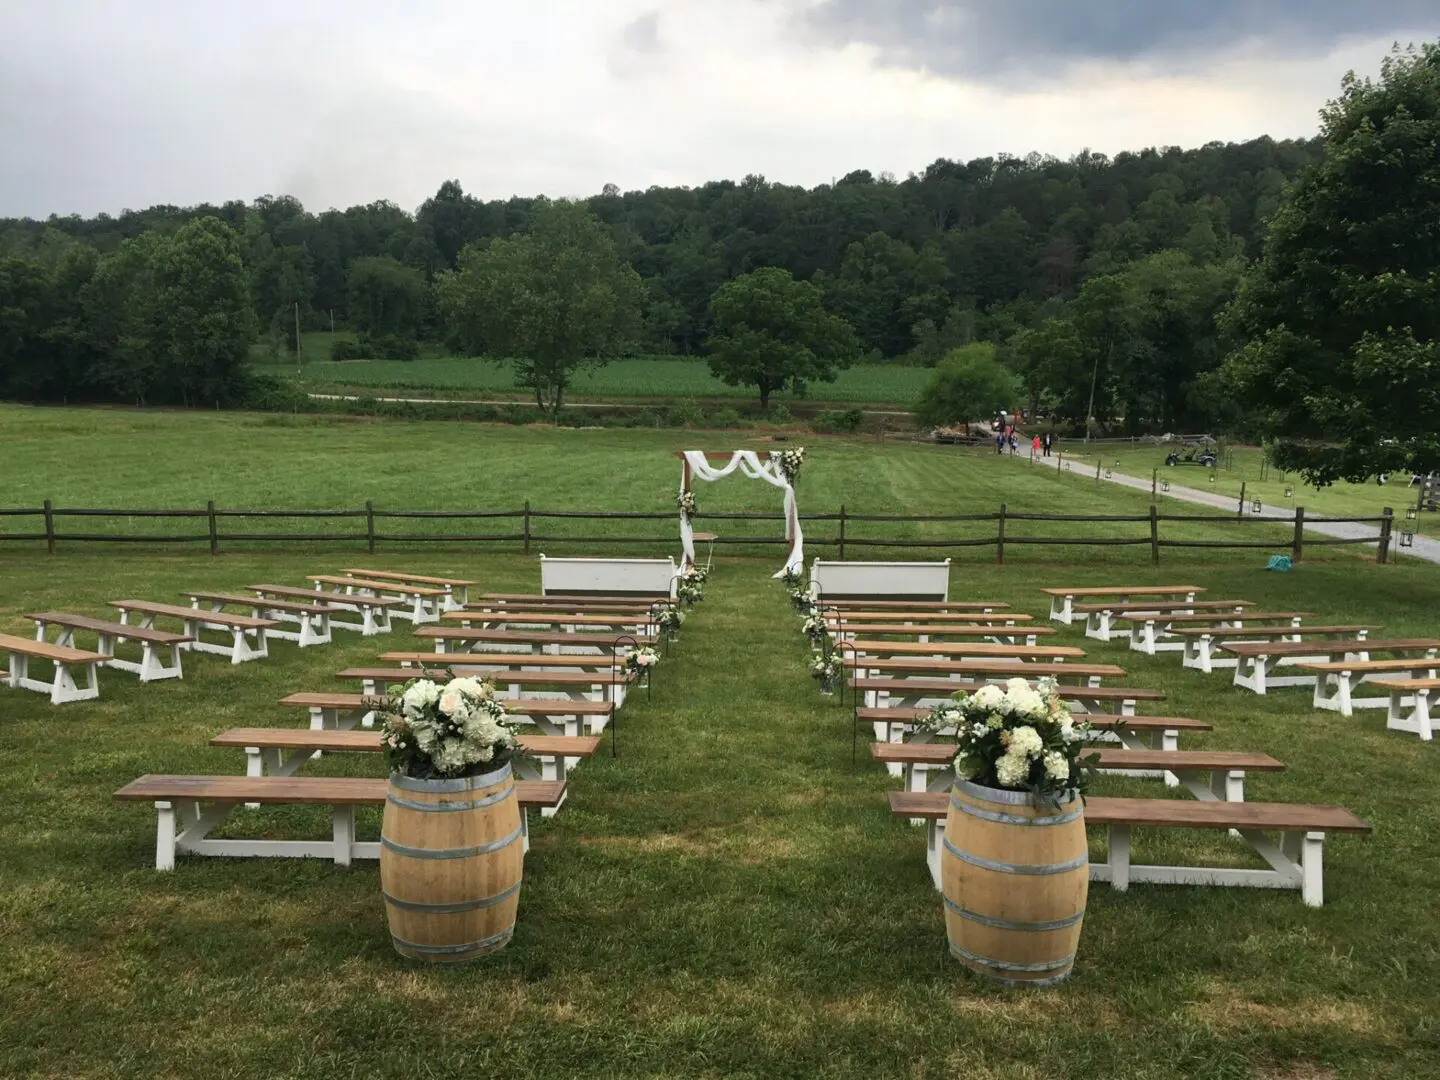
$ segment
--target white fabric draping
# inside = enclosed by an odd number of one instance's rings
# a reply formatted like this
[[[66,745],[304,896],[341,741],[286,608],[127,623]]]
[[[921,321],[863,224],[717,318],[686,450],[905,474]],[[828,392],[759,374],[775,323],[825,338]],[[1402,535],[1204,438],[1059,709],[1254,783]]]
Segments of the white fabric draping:
[[[784,503],[787,526],[786,535],[791,541],[791,548],[785,566],[772,577],[779,578],[792,568],[798,571],[803,567],[803,536],[800,525],[794,489],[774,459],[761,460],[754,450],[736,450],[727,464],[719,469],[711,465],[703,451],[687,450],[683,454],[692,478],[712,482],[730,475],[738,469],[748,478],[763,480],[784,490]],[[681,514],[681,537],[684,554],[684,565],[693,565],[695,560],[693,529],[687,517]]]

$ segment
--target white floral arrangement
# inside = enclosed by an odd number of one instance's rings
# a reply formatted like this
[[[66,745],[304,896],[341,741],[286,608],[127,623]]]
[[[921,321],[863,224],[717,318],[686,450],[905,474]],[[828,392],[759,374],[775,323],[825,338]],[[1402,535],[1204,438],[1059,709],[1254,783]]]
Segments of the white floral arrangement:
[[[710,575],[710,571],[697,565],[691,564],[682,572],[682,579],[697,585],[703,585],[707,582]]]
[[[1040,679],[1033,688],[1025,679],[1013,678],[1003,686],[988,684],[972,694],[957,694],[955,700],[936,707],[921,725],[929,731],[944,733],[952,730],[958,747],[954,765],[956,777],[987,787],[1029,791],[1038,795],[1059,795],[1072,791],[1083,791],[1089,775],[1081,755],[1092,751],[1087,744],[1091,730],[1088,720],[1076,720],[1063,703],[1054,679]]]
[[[780,472],[793,487],[795,483],[805,459],[805,447],[796,447],[771,454],[771,460],[775,462]]]
[[[787,566],[783,571],[780,577],[781,582],[787,587],[787,589],[792,591],[803,586],[804,583],[802,571],[792,566]]]
[[[704,599],[704,584],[708,578],[708,572],[692,565],[683,571],[677,583],[677,598],[689,605]]]
[[[697,502],[693,491],[682,489],[676,495],[676,504],[683,518],[688,521],[697,513]]]
[[[802,624],[802,631],[816,646],[828,636],[828,629],[825,618],[817,611],[812,611],[805,618]]]
[[[678,632],[686,618],[686,613],[678,608],[670,607],[662,610],[656,617],[656,624],[664,631],[671,634]]]
[[[660,654],[653,648],[648,646],[633,649],[627,653],[624,663],[624,670],[631,676],[648,675],[651,670],[661,662]]]
[[[803,615],[809,615],[816,607],[809,593],[805,588],[797,586],[789,589],[789,598],[795,610]]]
[[[832,684],[840,678],[844,670],[844,660],[839,652],[827,652],[817,649],[812,652],[810,667],[811,677],[823,683],[828,683]]]
[[[425,676],[408,681],[398,694],[376,704],[382,720],[382,748],[391,771],[415,779],[453,778],[488,772],[510,761],[517,747],[516,722],[496,696],[493,684],[475,678],[453,677],[443,684]]]

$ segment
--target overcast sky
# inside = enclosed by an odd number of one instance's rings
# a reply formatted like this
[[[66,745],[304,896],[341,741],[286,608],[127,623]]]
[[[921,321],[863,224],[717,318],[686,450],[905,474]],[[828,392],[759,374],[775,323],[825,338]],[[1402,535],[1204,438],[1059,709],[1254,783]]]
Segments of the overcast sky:
[[[1439,0],[512,0],[14,0],[0,5],[0,215],[47,215],[293,193],[314,210],[385,198],[412,209],[449,177],[484,199],[521,194],[586,195],[610,181],[627,190],[762,173],[772,180],[813,186],[860,167],[903,175],[935,160],[1038,151],[1067,156],[1085,147],[1108,153],[1150,145],[1313,135],[1319,110],[1348,68],[1374,74],[1390,44],[1440,37]]]

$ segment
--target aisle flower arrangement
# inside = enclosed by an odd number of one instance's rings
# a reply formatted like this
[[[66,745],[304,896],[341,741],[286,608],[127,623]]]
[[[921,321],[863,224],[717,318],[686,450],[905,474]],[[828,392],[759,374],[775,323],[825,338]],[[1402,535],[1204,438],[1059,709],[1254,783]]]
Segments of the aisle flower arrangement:
[[[697,511],[697,502],[693,491],[682,489],[676,495],[676,504],[682,517],[687,521],[691,520]]]
[[[810,676],[818,682],[822,694],[832,694],[844,672],[844,660],[838,652],[827,652],[817,649],[812,652],[810,667]]]
[[[802,624],[802,630],[815,648],[819,648],[829,635],[825,619],[819,612],[812,610],[805,618]]]
[[[670,607],[661,611],[656,617],[656,623],[669,640],[673,641],[677,639],[681,628],[686,618],[686,613],[678,608]]]
[[[677,586],[677,598],[690,606],[704,599],[704,584],[708,580],[709,572],[691,564],[681,573]]]
[[[1022,678],[1013,678],[1003,686],[991,684],[937,706],[922,723],[923,729],[941,734],[953,731],[958,748],[954,764],[956,777],[989,788],[1027,791],[1038,796],[1060,797],[1068,793],[1084,791],[1091,770],[1082,754],[1095,752],[1087,744],[1091,729],[1088,720],[1076,720],[1064,705],[1054,679],[1041,679],[1033,688]]]
[[[655,649],[647,646],[633,649],[627,653],[624,663],[624,669],[627,674],[638,677],[643,675],[647,683],[651,671],[660,663],[661,657]]]
[[[447,779],[487,773],[509,762],[517,747],[516,722],[496,696],[494,685],[476,678],[460,677],[441,682],[425,677],[409,680],[399,692],[378,702],[376,710],[381,719],[382,748],[391,772],[414,779]]]
[[[775,461],[780,472],[793,487],[797,480],[800,471],[805,459],[805,447],[796,447],[776,453],[772,453],[771,458]]]

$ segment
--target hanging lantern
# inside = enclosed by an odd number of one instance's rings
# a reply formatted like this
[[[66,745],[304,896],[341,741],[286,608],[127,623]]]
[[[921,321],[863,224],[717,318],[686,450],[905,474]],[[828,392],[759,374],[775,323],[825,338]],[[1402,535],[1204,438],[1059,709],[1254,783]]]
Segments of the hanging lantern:
[[[1400,538],[1400,547],[1405,548],[1409,548],[1413,547],[1415,534],[1412,530],[1406,529],[1402,531]]]
[[[1161,482],[1161,491],[1168,493],[1170,489],[1170,483],[1167,479]]]
[[[1258,514],[1263,510],[1262,501],[1260,498],[1256,498],[1252,501],[1251,508],[1252,513]]]
[[[1288,500],[1293,499],[1294,492],[1292,486],[1287,485],[1284,490],[1284,497]]]

